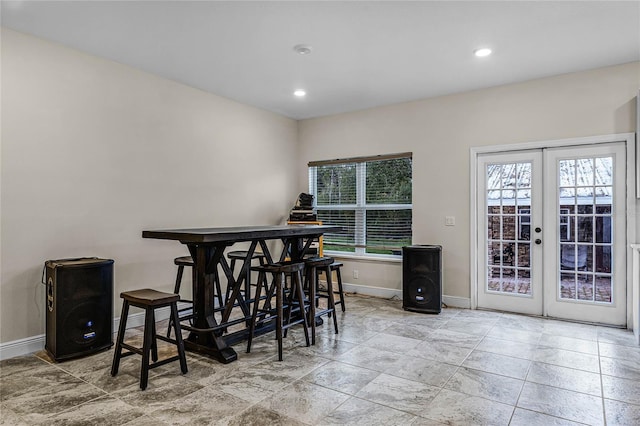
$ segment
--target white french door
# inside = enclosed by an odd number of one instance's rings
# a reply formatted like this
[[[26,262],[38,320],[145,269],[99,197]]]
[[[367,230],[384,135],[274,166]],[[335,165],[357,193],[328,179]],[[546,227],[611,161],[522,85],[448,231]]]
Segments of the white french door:
[[[620,325],[626,324],[626,252],[625,248],[626,218],[625,144],[606,144],[575,148],[545,149],[545,164],[550,169],[546,175],[551,182],[545,189],[548,193],[545,199],[545,218],[552,218],[552,228],[544,228],[544,241],[548,239],[554,243],[544,246],[544,282],[554,282],[553,286],[545,287],[546,315],[575,320]]]
[[[511,153],[485,155],[478,157],[478,198],[479,202],[478,221],[478,249],[479,268],[478,303],[479,307],[537,315],[543,314],[542,268],[542,253],[541,244],[535,244],[538,239],[541,243],[542,209],[542,150]]]
[[[478,196],[478,307],[583,321],[622,325],[626,324],[625,223],[625,144],[599,144],[586,146],[544,149],[478,156],[477,172]]]

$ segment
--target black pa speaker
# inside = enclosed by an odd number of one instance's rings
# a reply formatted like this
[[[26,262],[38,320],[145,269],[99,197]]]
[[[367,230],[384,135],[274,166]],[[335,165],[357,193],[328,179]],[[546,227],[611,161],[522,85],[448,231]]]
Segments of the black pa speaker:
[[[438,245],[416,245],[403,247],[402,251],[403,259],[403,309],[410,311],[425,313],[440,313],[442,302],[442,247]]]
[[[46,339],[45,348],[51,357],[58,361],[90,354],[112,346],[113,324],[113,260],[94,258],[79,258],[75,259],[50,260],[45,262],[46,306]]]

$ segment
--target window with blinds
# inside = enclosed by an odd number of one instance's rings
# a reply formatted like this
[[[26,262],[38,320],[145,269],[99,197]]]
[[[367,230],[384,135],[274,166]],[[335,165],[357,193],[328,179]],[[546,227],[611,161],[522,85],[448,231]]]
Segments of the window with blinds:
[[[343,228],[342,232],[324,234],[324,250],[328,251],[377,255],[400,255],[402,246],[410,245],[412,238],[412,157],[410,153],[314,162],[309,162],[309,192],[314,195],[314,205],[319,220],[326,224],[337,225]]]

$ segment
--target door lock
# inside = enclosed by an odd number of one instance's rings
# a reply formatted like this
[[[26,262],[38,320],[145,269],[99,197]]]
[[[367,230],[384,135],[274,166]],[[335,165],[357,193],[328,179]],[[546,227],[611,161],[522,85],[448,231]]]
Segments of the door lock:
[[[536,233],[540,233],[541,232],[541,228],[540,227],[536,227],[535,230]]]

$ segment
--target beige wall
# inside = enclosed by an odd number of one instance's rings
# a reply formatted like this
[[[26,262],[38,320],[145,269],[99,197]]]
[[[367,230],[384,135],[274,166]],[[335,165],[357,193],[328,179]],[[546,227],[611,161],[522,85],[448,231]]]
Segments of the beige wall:
[[[640,63],[634,63],[466,93],[297,122],[139,71],[9,30],[2,30],[1,109],[1,221],[0,344],[44,333],[44,287],[39,283],[44,260],[80,256],[97,256],[115,259],[115,292],[147,286],[170,290],[175,272],[171,259],[187,252],[179,243],[141,239],[142,229],[279,223],[284,220],[297,193],[307,189],[307,161],[408,151],[414,152],[414,243],[444,245],[445,295],[469,298],[469,147],[628,132],[635,131],[635,97],[640,84]],[[401,288],[400,263],[345,260],[344,281],[396,291]],[[456,216],[456,227],[444,227],[444,216]],[[359,280],[352,279],[352,269],[359,269]],[[296,171],[281,166],[298,163]],[[115,315],[119,316],[120,303],[116,302]]]
[[[443,245],[444,295],[465,298],[470,298],[470,271],[469,264],[470,218],[469,149],[475,147],[629,132],[635,131],[635,100],[640,84],[640,62],[564,75],[460,94],[405,103],[345,114],[301,121],[299,127],[300,158],[299,163],[300,185],[307,185],[307,161],[411,151],[413,155],[413,239],[415,244],[439,244]],[[344,277],[350,283],[394,289],[401,289],[401,265],[397,263],[380,263],[345,260]],[[456,216],[456,227],[444,226],[445,216]],[[353,279],[352,269],[359,269],[359,279]]]
[[[294,172],[286,166],[297,162],[297,126],[296,121],[206,93],[109,61],[86,55],[45,41],[8,30],[2,30],[1,106],[2,110],[0,343],[44,334],[44,286],[40,284],[42,268],[45,260],[83,256],[96,256],[115,259],[115,317],[119,317],[119,291],[149,286],[170,291],[175,275],[174,257],[187,254],[185,247],[176,242],[141,239],[142,229],[282,223],[298,193]]]

